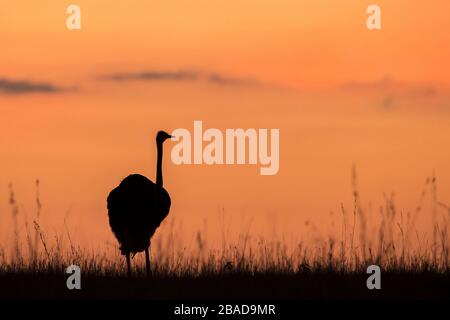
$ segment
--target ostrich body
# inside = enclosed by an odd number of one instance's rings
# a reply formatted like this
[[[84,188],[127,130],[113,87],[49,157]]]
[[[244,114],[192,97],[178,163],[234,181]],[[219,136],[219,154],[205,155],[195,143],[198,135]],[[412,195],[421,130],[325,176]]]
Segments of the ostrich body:
[[[157,150],[157,172],[156,183],[154,183],[146,177],[138,174],[132,174],[123,179],[119,186],[112,190],[107,199],[107,204],[110,226],[120,245],[121,253],[126,256],[128,276],[131,276],[131,267],[130,254],[134,254],[140,252],[145,251],[146,259],[146,273],[149,278],[151,275],[149,250],[151,238],[157,229],[168,214],[170,209],[171,201],[169,194],[163,187],[162,170],[162,149],[163,142],[171,136],[165,132],[159,131],[156,138]]]

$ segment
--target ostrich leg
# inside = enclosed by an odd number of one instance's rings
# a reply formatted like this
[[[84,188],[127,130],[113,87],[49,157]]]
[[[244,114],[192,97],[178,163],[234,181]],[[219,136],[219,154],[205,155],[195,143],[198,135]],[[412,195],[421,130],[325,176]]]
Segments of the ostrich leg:
[[[128,251],[126,254],[127,270],[127,274],[130,279],[131,277],[131,267],[130,254]]]
[[[149,248],[147,248],[145,249],[146,265],[146,272],[147,278],[151,278],[152,276],[152,274],[150,266],[150,261]]]

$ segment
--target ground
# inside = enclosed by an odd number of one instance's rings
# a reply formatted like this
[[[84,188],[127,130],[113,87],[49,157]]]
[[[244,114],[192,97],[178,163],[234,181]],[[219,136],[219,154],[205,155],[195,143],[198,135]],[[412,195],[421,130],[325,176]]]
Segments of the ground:
[[[68,290],[66,286],[67,276],[63,273],[37,273],[32,274],[16,272],[17,273],[1,273],[0,278],[0,299],[124,299],[181,300],[192,301],[197,299],[206,300],[219,300],[223,299],[244,300],[252,300],[271,299],[278,300],[315,299],[450,299],[450,273],[437,273],[391,272],[382,274],[381,282],[382,290],[368,290],[366,286],[367,275],[363,273],[359,274],[341,274],[333,272],[325,272],[298,274],[262,274],[258,275],[238,274],[225,274],[195,277],[156,277],[149,279],[142,277],[135,277],[131,279],[121,276],[110,276],[88,275],[81,278],[81,290]]]

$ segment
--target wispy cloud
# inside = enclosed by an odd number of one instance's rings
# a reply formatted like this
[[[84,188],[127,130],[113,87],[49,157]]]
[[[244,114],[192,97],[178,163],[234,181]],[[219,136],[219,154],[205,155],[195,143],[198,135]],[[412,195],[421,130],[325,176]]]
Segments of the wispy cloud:
[[[61,92],[67,90],[67,89],[60,87],[54,85],[50,83],[29,81],[30,80],[13,80],[5,78],[0,78],[0,94],[19,95],[27,94],[32,93],[46,93],[48,94]]]
[[[213,73],[213,74],[208,75],[207,80],[211,83],[220,85],[231,86],[256,86],[260,84],[260,82],[255,79],[247,78],[241,78],[225,76],[217,73]]]
[[[197,79],[198,75],[196,72],[180,70],[181,71],[150,71],[136,72],[118,73],[101,76],[99,79],[101,80],[114,81],[175,81],[192,81]]]
[[[355,81],[345,83],[339,87],[342,90],[350,92],[359,92],[372,93],[382,96],[381,105],[385,107],[393,107],[398,100],[411,99],[419,99],[430,98],[437,95],[437,90],[434,86],[425,84],[415,84],[405,83],[393,80],[390,76],[386,76],[376,81],[361,82]]]
[[[106,81],[124,82],[133,81],[146,81],[150,82],[165,81],[196,81],[209,83],[222,86],[256,86],[261,83],[256,79],[239,77],[226,75],[219,73],[211,73],[187,70],[169,71],[165,71],[157,70],[159,71],[150,70],[150,71],[118,73],[103,75],[98,78],[99,80]]]

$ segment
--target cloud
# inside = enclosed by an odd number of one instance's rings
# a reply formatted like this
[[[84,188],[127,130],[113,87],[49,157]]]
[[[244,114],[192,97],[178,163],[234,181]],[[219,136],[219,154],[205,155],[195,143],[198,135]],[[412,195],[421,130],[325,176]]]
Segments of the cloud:
[[[257,80],[248,78],[242,78],[230,77],[215,73],[211,73],[213,74],[209,74],[207,78],[208,82],[215,84],[229,86],[256,86],[260,84]]]
[[[12,80],[4,78],[0,78],[0,93],[15,95],[19,95],[33,93],[55,93],[65,91],[66,89],[56,86],[50,83],[36,82],[25,80]]]
[[[339,87],[341,90],[354,93],[371,93],[382,97],[380,104],[384,107],[388,108],[392,107],[400,100],[427,99],[436,96],[438,91],[434,86],[425,84],[415,84],[405,83],[393,80],[390,76],[386,76],[376,81],[361,82],[355,81],[345,83]]]
[[[249,78],[234,77],[218,73],[209,73],[185,70],[171,71],[156,71],[129,72],[110,74],[101,76],[97,79],[104,81],[124,82],[131,81],[147,81],[151,82],[164,81],[195,81],[211,83],[216,85],[225,86],[256,86],[260,84],[257,80]]]
[[[119,73],[102,76],[101,75],[100,80],[117,81],[121,82],[122,81],[170,81],[192,81],[197,79],[198,75],[196,72],[188,71],[182,71],[148,71],[133,73]]]

